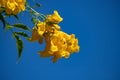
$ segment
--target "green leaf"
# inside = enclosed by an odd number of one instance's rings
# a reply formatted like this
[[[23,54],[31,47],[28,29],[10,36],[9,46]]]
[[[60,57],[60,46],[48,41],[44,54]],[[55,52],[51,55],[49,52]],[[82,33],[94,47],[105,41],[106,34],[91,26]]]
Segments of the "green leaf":
[[[22,52],[24,45],[23,47],[23,42],[21,38],[18,37],[20,36],[14,35],[16,39],[16,44],[18,51],[18,61],[20,59]]]
[[[20,29],[31,31],[30,30],[26,25],[19,23],[17,24],[11,25],[17,28],[21,28]]]
[[[5,25],[6,32],[7,31],[13,27],[7,23]]]
[[[14,32],[15,34],[23,36],[23,37],[30,38],[25,32]]]
[[[0,20],[1,20],[3,24],[3,28],[5,28],[5,23],[6,23],[2,14],[0,14]]]

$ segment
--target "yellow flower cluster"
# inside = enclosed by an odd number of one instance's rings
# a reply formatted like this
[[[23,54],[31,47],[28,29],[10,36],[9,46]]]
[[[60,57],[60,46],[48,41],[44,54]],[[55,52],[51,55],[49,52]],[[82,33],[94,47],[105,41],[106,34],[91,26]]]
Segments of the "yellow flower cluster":
[[[6,12],[6,14],[14,14],[15,15],[19,13],[20,12],[25,10],[25,6],[26,0],[0,0],[0,7],[1,7],[5,8]]]
[[[39,52],[41,57],[48,57],[53,56],[52,61],[55,62],[60,58],[62,57],[69,58],[70,54],[74,52],[79,52],[79,48],[80,48],[78,45],[78,39],[76,39],[74,34],[70,35],[69,35],[66,33],[60,30],[60,26],[57,24],[63,20],[60,16],[57,11],[54,11],[54,14],[50,15],[49,14],[47,18],[44,22],[38,21],[38,24],[33,28],[32,37],[30,40],[31,41],[39,41],[40,44],[42,44],[43,39],[44,39],[46,43],[46,47],[45,47],[44,51]]]

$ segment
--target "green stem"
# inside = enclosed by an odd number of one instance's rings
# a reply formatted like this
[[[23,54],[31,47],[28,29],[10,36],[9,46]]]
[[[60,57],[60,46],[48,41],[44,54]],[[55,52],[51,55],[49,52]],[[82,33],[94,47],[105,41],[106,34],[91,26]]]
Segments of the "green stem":
[[[26,7],[27,7],[29,12],[33,14],[30,15],[34,16],[33,15],[37,18],[41,17],[40,18],[44,21],[46,18],[46,16],[45,15],[38,12],[31,7],[30,7],[28,3],[26,3]]]

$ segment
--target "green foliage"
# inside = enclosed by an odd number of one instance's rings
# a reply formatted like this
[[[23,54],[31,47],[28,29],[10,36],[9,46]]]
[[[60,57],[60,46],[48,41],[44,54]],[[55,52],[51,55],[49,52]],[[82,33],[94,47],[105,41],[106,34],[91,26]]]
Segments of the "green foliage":
[[[22,32],[15,32],[14,33],[13,28],[16,28],[20,29],[30,31],[29,29],[26,25],[22,24],[18,23],[20,24],[16,24],[10,25],[10,24],[6,22],[5,25],[5,27],[6,31],[10,30],[11,31],[13,36],[16,40],[16,45],[18,52],[18,60],[19,60],[22,54],[22,53],[24,46],[22,39],[19,37],[22,36],[26,38],[30,38],[26,33],[21,31]]]
[[[13,33],[16,40],[16,44],[18,51],[18,61],[20,59],[23,49],[24,45],[23,47],[23,42],[21,38],[17,35],[15,34],[17,33]]]
[[[10,30],[12,27],[10,24],[6,23],[5,26],[6,31]]]
[[[19,23],[11,25],[16,28],[18,28],[24,30],[30,31],[30,29],[25,25],[21,23]]]
[[[27,38],[31,38],[24,32],[13,32],[16,34]]]
[[[18,14],[15,15],[11,14],[7,14],[5,9],[7,9],[0,6],[0,20],[3,24],[3,29],[4,27],[6,31],[11,31],[12,33],[13,39],[14,37],[16,41],[16,45],[18,53],[18,60],[20,60],[20,56],[21,57],[24,46],[23,41],[21,38],[22,37],[27,38],[28,41],[30,39],[29,35],[24,31],[30,31],[29,27],[26,25],[22,23],[16,23],[15,24],[7,22],[6,20],[8,20],[5,18],[9,18],[14,17],[16,20],[18,22],[17,20],[19,20]],[[37,8],[41,6],[41,4],[37,3],[36,2],[34,7],[29,6],[28,2],[26,2],[26,6],[25,4],[26,10],[24,11],[28,11],[30,13],[31,17],[31,21],[35,26],[38,22],[38,20],[40,20],[44,21],[46,18],[46,16],[40,13],[33,9],[36,8]],[[35,2],[35,0],[32,1]]]

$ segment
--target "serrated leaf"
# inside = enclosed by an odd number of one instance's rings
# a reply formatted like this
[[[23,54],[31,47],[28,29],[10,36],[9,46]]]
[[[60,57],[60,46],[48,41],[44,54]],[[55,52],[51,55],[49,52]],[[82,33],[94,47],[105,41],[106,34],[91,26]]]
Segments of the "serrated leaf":
[[[3,24],[3,28],[5,28],[5,23],[6,23],[2,14],[0,14],[0,20],[1,20]]]
[[[18,51],[18,61],[20,59],[22,52],[24,45],[23,47],[23,42],[21,38],[19,36],[15,35],[14,35],[16,39],[16,44]]]
[[[29,36],[24,32],[14,32],[15,34],[20,35],[24,37],[29,38]]]
[[[21,28],[20,29],[31,31],[30,30],[26,25],[19,23],[17,24],[11,25],[17,28]]]

